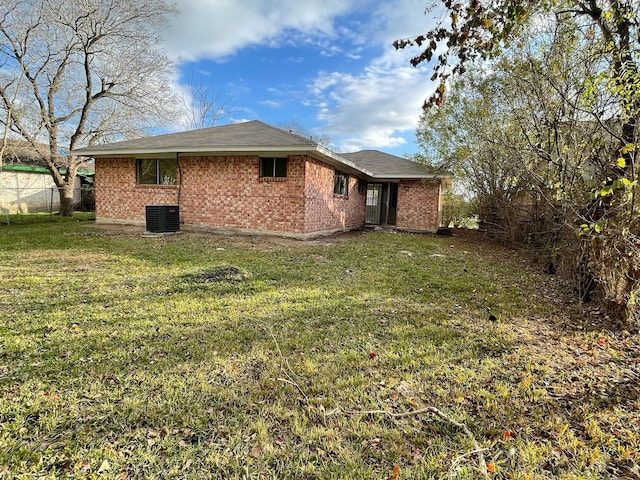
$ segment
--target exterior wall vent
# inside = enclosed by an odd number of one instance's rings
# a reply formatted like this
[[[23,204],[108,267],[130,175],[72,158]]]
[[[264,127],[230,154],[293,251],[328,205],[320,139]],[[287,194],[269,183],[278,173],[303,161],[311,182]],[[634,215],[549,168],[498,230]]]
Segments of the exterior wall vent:
[[[179,209],[179,205],[148,205],[145,207],[146,213],[146,231],[153,233],[168,233],[180,231]]]

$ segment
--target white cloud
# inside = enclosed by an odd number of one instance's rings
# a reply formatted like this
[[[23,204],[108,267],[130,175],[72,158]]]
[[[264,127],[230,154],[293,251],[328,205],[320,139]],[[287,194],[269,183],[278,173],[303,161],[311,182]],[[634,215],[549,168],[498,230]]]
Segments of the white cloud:
[[[259,104],[270,107],[271,108],[279,108],[283,105],[281,103],[273,100],[262,100],[264,101],[260,101]]]
[[[367,148],[391,148],[406,144],[405,136],[412,137],[418,122],[421,104],[429,93],[430,85],[425,71],[408,66],[392,69],[380,68],[373,64],[360,74],[354,75],[336,72],[320,75],[312,89],[319,97],[317,119],[324,124],[319,129],[330,133],[333,139],[343,150],[348,151]]]
[[[179,56],[184,62],[207,58],[221,61],[249,46],[315,46],[319,55],[349,59],[352,65],[370,57],[369,65],[359,71],[330,70],[308,74],[315,79],[309,87],[305,98],[299,98],[299,105],[315,107],[317,118],[321,124],[314,129],[316,133],[328,134],[344,150],[367,148],[391,148],[401,146],[413,139],[423,101],[432,92],[433,86],[429,79],[429,66],[411,67],[408,60],[420,50],[394,51],[393,40],[423,33],[439,20],[433,13],[424,16],[424,0],[324,0],[320,2],[293,0],[177,0],[177,7],[182,12],[163,35],[166,40],[165,48],[174,56]],[[266,100],[257,103],[274,108],[284,108],[287,101]],[[233,86],[236,91],[241,87],[247,92],[252,86],[239,77]],[[300,85],[287,85],[286,98],[296,96]],[[290,56],[286,59],[292,64],[312,64],[299,56]],[[244,116],[255,114],[250,105],[244,105]],[[273,86],[268,89],[274,95]]]
[[[361,24],[361,30],[353,35],[354,40],[362,45],[374,43],[382,47],[378,54],[363,71],[358,73],[332,72],[321,72],[310,87],[310,91],[316,100],[317,118],[323,124],[315,130],[327,132],[344,151],[350,151],[368,148],[392,148],[405,145],[408,139],[413,140],[424,100],[432,93],[435,86],[430,80],[431,70],[426,64],[414,69],[408,61],[420,50],[397,51],[391,46],[394,40],[425,32],[438,21],[434,14],[424,15],[424,3],[420,0],[400,0],[392,5],[386,2],[380,3],[371,15],[372,22]]]
[[[190,61],[205,57],[210,58],[223,58],[236,52],[241,48],[254,44],[272,44],[286,41],[285,37],[278,37],[281,33],[289,29],[309,35],[315,33],[325,36],[333,34],[333,18],[351,8],[350,2],[346,0],[324,0],[320,2],[303,2],[299,0],[177,0],[177,7],[181,12],[163,34],[165,45],[169,53],[186,61]]]

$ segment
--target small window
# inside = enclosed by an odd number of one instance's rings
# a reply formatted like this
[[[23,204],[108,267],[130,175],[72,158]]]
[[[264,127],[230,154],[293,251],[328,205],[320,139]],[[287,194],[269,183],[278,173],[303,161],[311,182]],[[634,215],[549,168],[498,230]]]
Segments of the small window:
[[[367,190],[367,183],[366,181],[362,179],[358,179],[358,193],[363,194],[365,194]]]
[[[348,196],[348,187],[349,175],[343,172],[336,170],[334,174],[334,195]]]
[[[177,165],[175,159],[136,159],[137,177],[137,183],[145,185],[176,185],[177,173]]]
[[[287,158],[276,158],[260,157],[260,178],[283,178],[287,177]]]

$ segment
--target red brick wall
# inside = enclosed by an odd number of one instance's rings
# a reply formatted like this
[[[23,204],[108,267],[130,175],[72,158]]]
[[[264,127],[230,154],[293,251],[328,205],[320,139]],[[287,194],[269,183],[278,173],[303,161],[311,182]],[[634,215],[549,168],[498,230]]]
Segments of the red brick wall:
[[[356,228],[364,225],[364,216],[365,194],[358,192],[358,177],[349,175],[348,196],[333,195],[335,168],[314,159],[309,159],[306,163],[306,174],[305,197],[306,208],[305,213],[305,222],[306,232],[314,232],[332,230]]]
[[[364,213],[365,195],[358,192],[358,178],[350,175],[348,197],[333,195],[334,168],[317,160],[304,156],[289,156],[287,179],[259,179],[259,158],[255,156],[227,156],[223,157],[184,157],[179,160],[183,177],[181,190],[176,186],[137,185],[135,162],[133,158],[111,159],[96,159],[96,215],[98,220],[133,221],[143,223],[145,219],[145,206],[153,204],[177,204],[179,199],[182,223],[193,225],[299,234],[354,228],[364,225]],[[398,194],[397,228],[419,231],[436,231],[439,225],[440,199],[440,184],[406,180],[400,182]]]
[[[119,159],[96,159],[95,163],[96,207],[96,215],[98,219],[128,220],[145,221],[145,205],[158,204],[176,204],[178,190],[177,186],[137,185],[135,159],[129,158]]]
[[[349,198],[333,197],[333,168],[305,156],[289,156],[287,168],[287,177],[283,179],[259,179],[259,156],[227,156],[223,157],[181,157],[182,186],[179,193],[178,186],[160,186],[136,185],[135,159],[96,159],[96,213],[98,220],[127,220],[145,222],[145,204],[177,204],[179,199],[181,221],[191,225],[301,234],[363,225],[364,218],[364,196],[357,193],[357,178],[350,178]],[[305,175],[310,175],[310,184],[305,188]]]
[[[182,219],[186,224],[266,231],[297,233],[304,233],[304,157],[290,156],[287,163],[287,177],[282,179],[259,178],[259,156],[228,156],[226,157],[195,157],[181,158],[180,162],[183,175],[183,180],[180,205]]]
[[[419,180],[401,180],[399,184],[398,194],[397,215],[396,228],[414,231],[423,231],[434,232],[438,230],[440,219],[440,182],[426,182]]]

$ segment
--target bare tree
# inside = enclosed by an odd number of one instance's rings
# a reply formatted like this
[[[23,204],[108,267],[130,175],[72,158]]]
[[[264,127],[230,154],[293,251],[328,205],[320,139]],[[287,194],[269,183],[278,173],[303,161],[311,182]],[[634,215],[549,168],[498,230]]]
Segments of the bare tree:
[[[279,122],[277,126],[282,129],[289,131],[296,134],[300,136],[306,137],[329,149],[334,150],[335,148],[332,143],[331,137],[326,134],[320,134],[314,135],[304,126],[300,122],[296,120],[290,120],[288,121]]]
[[[182,124],[187,129],[196,129],[214,126],[216,122],[229,116],[233,111],[230,104],[232,98],[229,93],[224,94],[216,90],[214,81],[205,82],[201,73],[199,76],[192,75],[188,84],[188,90],[183,98],[184,108],[185,113]]]
[[[5,109],[5,114],[2,121],[5,127],[2,133],[2,139],[0,145],[0,170],[1,172],[4,162],[5,155],[9,142],[10,127],[12,119],[14,107],[16,104],[17,94],[20,89],[20,83],[24,80],[24,76],[22,72],[19,72],[15,77],[5,76],[7,85],[9,87],[13,90],[13,96],[8,108]],[[3,64],[4,65],[0,65],[0,72],[7,66]]]
[[[4,110],[0,121],[9,136],[23,139],[38,151],[49,167],[60,194],[60,213],[67,216],[73,214],[73,195],[77,170],[83,159],[71,156],[68,152],[78,147],[115,139],[140,136],[146,127],[167,123],[177,107],[177,98],[172,88],[173,63],[166,54],[157,49],[158,40],[157,29],[176,11],[162,0],[148,0],[141,2],[120,0],[0,0],[0,62],[3,66],[0,76],[0,109]],[[23,82],[16,82],[16,78],[24,78]]]

